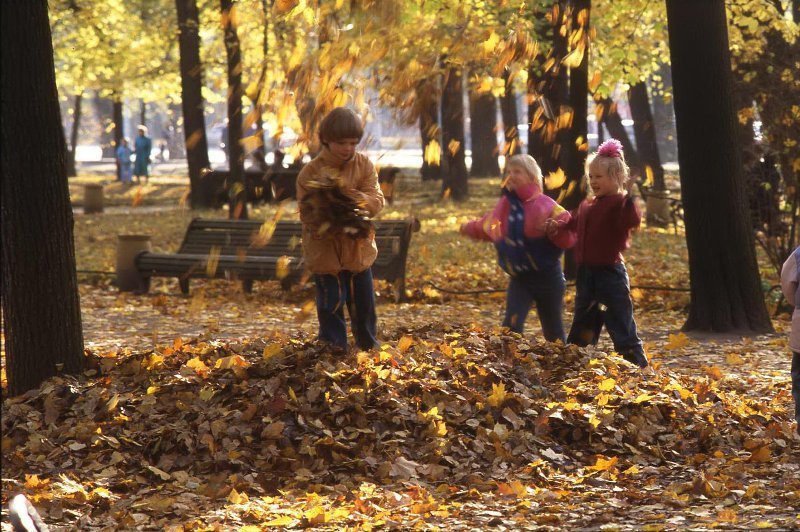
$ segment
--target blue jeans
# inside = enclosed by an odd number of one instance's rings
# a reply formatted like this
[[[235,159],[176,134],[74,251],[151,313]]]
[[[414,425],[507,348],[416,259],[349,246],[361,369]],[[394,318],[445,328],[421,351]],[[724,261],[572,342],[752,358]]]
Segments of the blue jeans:
[[[507,291],[506,308],[503,326],[522,334],[526,318],[533,303],[535,302],[544,337],[548,341],[560,340],[565,343],[566,339],[562,320],[563,300],[565,289],[565,280],[561,269],[557,268],[550,272],[527,272],[511,277]]]
[[[793,352],[791,371],[792,383],[792,395],[794,399],[795,407],[795,418],[798,424],[800,425],[800,352]],[[797,427],[800,433],[800,426]]]
[[[614,345],[615,350],[627,360],[642,367],[648,366],[642,342],[638,336],[633,314],[628,275],[623,263],[611,266],[599,266],[595,267],[582,265],[578,268],[576,283],[575,311],[572,325],[567,342],[580,346],[584,346],[597,343],[603,325],[605,325]]]
[[[338,275],[328,274],[318,274],[314,276],[316,287],[316,302],[319,325],[319,339],[342,349],[347,349],[347,331],[343,308],[347,306],[356,345],[363,351],[379,346],[376,336],[377,321],[372,273],[370,269],[357,273],[342,271]]]

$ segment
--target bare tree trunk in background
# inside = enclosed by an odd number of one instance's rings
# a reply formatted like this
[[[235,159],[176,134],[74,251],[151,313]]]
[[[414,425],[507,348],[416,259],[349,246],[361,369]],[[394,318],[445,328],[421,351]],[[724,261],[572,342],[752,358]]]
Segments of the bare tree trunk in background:
[[[500,99],[501,111],[503,122],[505,144],[502,151],[507,158],[513,155],[521,153],[521,148],[519,136],[518,125],[519,121],[516,103],[516,95],[513,88],[513,81],[507,68],[503,74],[505,89],[504,95]]]
[[[468,196],[468,189],[467,172],[465,158],[465,140],[463,90],[462,73],[459,69],[451,67],[447,69],[442,98],[442,158],[445,162],[442,189],[443,196],[448,196],[457,201],[465,200]]]
[[[61,372],[75,374],[83,369],[85,361],[73,239],[73,220],[66,175],[66,149],[56,88],[52,45],[46,0],[29,0],[25,2],[2,2],[0,19],[3,74],[1,84],[0,156],[3,170],[0,210],[2,214],[2,313],[9,395],[14,396],[34,388],[47,378]]]
[[[664,94],[657,94],[651,91],[651,100],[657,140],[659,147],[659,151],[662,161],[677,161],[677,134],[675,128],[675,123],[674,112],[671,97],[666,99]],[[658,70],[658,74],[663,85],[663,90],[671,93],[672,89],[672,85],[671,70],[669,65],[662,64]]]
[[[573,188],[562,200],[562,205],[569,210],[576,208],[584,198],[586,194],[584,183],[585,165],[588,149],[588,77],[590,14],[590,0],[573,0],[572,5],[572,31],[574,36],[582,32],[582,36],[579,42],[573,43],[573,47],[584,47],[584,53],[579,66],[570,68],[569,105],[572,112],[572,121],[564,151],[564,169],[567,181],[564,186]]]
[[[114,146],[114,158],[116,162],[116,148],[121,145],[121,142],[124,136],[123,103],[116,94],[113,100]],[[118,181],[121,181],[121,168],[117,162],[116,167],[116,177]]]
[[[689,315],[683,329],[719,332],[764,333],[773,330],[764,300],[756,257],[750,217],[744,190],[741,155],[737,145],[737,120],[731,91],[732,77],[724,0],[666,0],[679,152],[680,173],[690,271],[691,299]]]
[[[228,94],[228,147],[230,155],[230,180],[228,184],[229,196],[229,218],[234,219],[248,219],[242,143],[242,87],[241,74],[242,70],[241,49],[233,14],[234,6],[233,0],[220,0],[227,58]]]
[[[146,112],[147,106],[146,108],[146,103],[144,100],[140,100],[139,124],[142,125],[146,126],[147,113]],[[151,132],[151,137],[153,136],[153,132]]]
[[[629,102],[634,123],[634,133],[636,141],[637,151],[641,163],[644,168],[650,167],[652,173],[653,181],[652,188],[657,191],[665,191],[666,187],[664,179],[664,172],[657,144],[655,126],[648,96],[646,82],[640,82],[629,88]]]
[[[432,141],[438,141],[441,132],[438,120],[438,108],[436,91],[433,80],[423,80],[418,83],[416,89],[416,105],[418,106],[419,122],[423,160],[420,172],[422,181],[442,179],[442,168],[440,163],[429,162],[426,153]],[[441,157],[444,157],[443,147]]]
[[[83,93],[82,91],[74,96],[73,117],[70,138],[70,145],[68,150],[67,163],[67,173],[68,177],[73,177],[77,175],[76,160],[76,152],[82,109],[82,101]]]
[[[190,201],[192,209],[213,208],[218,207],[212,182],[203,179],[203,170],[210,168],[204,113],[204,99],[202,95],[203,77],[203,67],[200,58],[199,14],[195,0],[176,0],[176,9],[179,32],[180,65],[181,77],[181,95],[183,126],[190,183]],[[177,143],[177,128],[174,128],[167,142]],[[173,143],[168,147],[173,158],[178,154],[173,151]],[[173,117],[177,110],[173,109]]]
[[[538,162],[545,176],[561,167],[561,135],[557,127],[557,121],[562,105],[566,104],[568,97],[567,69],[560,63],[567,52],[567,38],[559,32],[563,24],[564,10],[564,2],[555,2],[558,15],[553,18],[551,32],[552,46],[548,59],[552,59],[552,66],[546,71],[541,73],[541,78],[531,75],[534,85],[531,89],[541,96],[530,104],[528,113],[530,124],[528,135],[528,151]],[[540,69],[546,63],[547,59],[541,57],[537,62]],[[546,192],[558,196],[558,190]]]
[[[470,93],[470,108],[472,148],[472,164],[470,170],[470,175],[483,177],[492,176],[498,176],[500,172],[498,161],[498,150],[496,133],[497,125],[497,104],[495,96],[490,92],[480,94]]]
[[[113,158],[115,155],[115,151],[113,135],[113,103],[109,98],[101,97],[97,91],[93,100],[95,116],[100,126],[100,143],[102,151],[102,158]]]

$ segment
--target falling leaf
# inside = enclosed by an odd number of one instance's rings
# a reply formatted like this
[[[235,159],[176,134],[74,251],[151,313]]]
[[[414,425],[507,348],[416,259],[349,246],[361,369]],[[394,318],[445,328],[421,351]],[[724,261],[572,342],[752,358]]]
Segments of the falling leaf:
[[[557,168],[555,171],[551,172],[544,178],[545,186],[547,190],[553,190],[558,188],[562,186],[566,181],[566,175],[562,168]]]

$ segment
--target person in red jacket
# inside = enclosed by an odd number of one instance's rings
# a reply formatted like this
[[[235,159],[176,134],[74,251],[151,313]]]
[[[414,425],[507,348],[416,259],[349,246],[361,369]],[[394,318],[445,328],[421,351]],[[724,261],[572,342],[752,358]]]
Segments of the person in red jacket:
[[[621,143],[615,139],[608,139],[589,159],[587,166],[589,182],[593,197],[583,201],[565,225],[553,220],[547,223],[548,234],[558,235],[565,232],[574,234],[577,238],[574,254],[577,267],[575,309],[572,325],[566,342],[581,346],[596,344],[604,323],[616,350],[626,360],[643,368],[648,366],[642,342],[638,335],[631,301],[629,280],[621,252],[629,247],[631,231],[641,224],[641,212],[629,190],[633,182],[630,178]]]
[[[503,184],[503,195],[491,212],[479,219],[468,222],[461,226],[460,233],[475,239],[493,242],[498,254],[498,263],[511,277],[507,292],[505,317],[501,325],[521,334],[531,306],[535,302],[544,337],[547,341],[566,340],[562,320],[563,300],[565,281],[561,266],[562,250],[574,245],[574,238],[567,232],[561,235],[548,236],[545,232],[546,221],[552,219],[557,220],[564,224],[570,219],[569,213],[553,200],[542,193],[542,173],[536,161],[529,154],[512,156],[507,165],[507,176]]]

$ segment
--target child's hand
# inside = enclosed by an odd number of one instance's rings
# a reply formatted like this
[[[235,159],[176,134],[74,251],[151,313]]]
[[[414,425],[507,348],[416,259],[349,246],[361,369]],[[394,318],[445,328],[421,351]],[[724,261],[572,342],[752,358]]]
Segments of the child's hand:
[[[559,232],[560,225],[561,225],[559,221],[553,218],[549,218],[545,221],[544,228],[547,235],[552,236]]]
[[[459,233],[462,235],[469,236],[468,229],[467,231],[468,223],[469,222],[464,222],[466,223],[462,223],[459,228]]]

